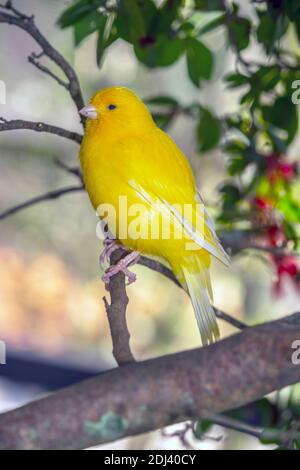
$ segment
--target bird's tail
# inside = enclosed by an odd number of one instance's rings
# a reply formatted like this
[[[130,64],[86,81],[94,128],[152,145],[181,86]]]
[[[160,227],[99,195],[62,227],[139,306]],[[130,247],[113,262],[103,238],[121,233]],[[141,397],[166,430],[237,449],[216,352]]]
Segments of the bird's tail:
[[[212,300],[212,293],[208,268],[204,267],[199,271],[195,271],[185,267],[181,267],[180,277],[184,285],[190,296],[196,317],[203,345],[210,344],[219,338],[219,331],[214,310],[210,302],[209,295]]]

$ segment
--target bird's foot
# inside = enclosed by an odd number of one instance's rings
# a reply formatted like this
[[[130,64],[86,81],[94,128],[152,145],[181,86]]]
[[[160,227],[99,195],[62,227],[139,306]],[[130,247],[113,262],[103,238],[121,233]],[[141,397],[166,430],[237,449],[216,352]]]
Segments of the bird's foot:
[[[129,270],[127,266],[137,263],[140,257],[140,253],[137,251],[132,251],[122,259],[116,264],[111,266],[107,269],[102,277],[102,279],[105,284],[107,290],[111,278],[117,273],[122,272],[128,280],[127,285],[131,284],[136,281],[136,275]]]
[[[118,249],[124,249],[116,240],[107,238],[103,242],[104,248],[100,256],[99,261],[100,266],[104,271],[104,265],[107,261],[109,264],[111,254]]]

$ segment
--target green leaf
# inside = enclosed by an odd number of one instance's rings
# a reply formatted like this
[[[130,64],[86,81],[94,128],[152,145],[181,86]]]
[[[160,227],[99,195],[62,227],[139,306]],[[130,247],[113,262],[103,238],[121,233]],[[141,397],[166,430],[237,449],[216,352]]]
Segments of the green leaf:
[[[242,154],[238,155],[235,155],[235,156],[231,158],[231,162],[228,166],[228,173],[232,176],[239,174],[248,166],[250,162]]]
[[[133,44],[137,43],[141,37],[146,36],[146,30],[145,23],[141,8],[139,3],[135,0],[120,0],[119,5],[117,17],[117,23],[120,36],[125,40]]]
[[[196,423],[194,430],[194,435],[196,439],[203,439],[203,434],[207,433],[210,428],[211,428],[213,424],[211,421],[207,420],[198,420]]]
[[[194,84],[198,87],[199,83],[202,79],[208,79],[211,77],[213,69],[213,55],[209,49],[201,42],[194,38],[188,38],[187,43],[187,62],[188,72],[191,79]]]
[[[197,134],[199,150],[203,152],[209,151],[217,145],[220,139],[221,135],[221,127],[220,123],[217,118],[213,116],[211,112],[207,109],[201,107],[200,120],[197,127]]]
[[[100,66],[103,55],[106,48],[107,42],[107,40],[109,36],[110,31],[106,29],[106,28],[108,24],[108,18],[104,16],[100,25],[99,23],[98,32],[97,44],[96,55],[97,65]]]
[[[182,54],[184,50],[183,45],[183,41],[178,38],[171,39],[164,36],[160,35],[155,41],[154,43],[146,45],[141,46],[140,44],[136,44],[134,49],[137,57],[140,61],[149,67],[155,67],[159,66],[162,67],[169,66],[175,62]]]
[[[276,41],[286,32],[288,26],[288,22],[285,17],[281,16],[275,18],[267,12],[262,12],[259,14],[260,22],[256,32],[257,36],[257,40],[264,45],[266,50],[269,51],[273,49]]]
[[[93,12],[96,14],[98,6],[104,6],[107,0],[78,0],[63,12],[63,13],[58,20],[58,24],[63,28],[74,25],[78,21],[82,20],[86,16]]]
[[[230,27],[231,33],[229,36],[232,45],[240,51],[245,49],[248,47],[250,40],[251,24],[248,19],[243,17],[236,16],[231,19],[229,29]]]
[[[254,98],[251,88],[250,90],[247,90],[244,95],[241,96],[240,100],[240,104],[247,104],[249,107],[252,103]]]
[[[164,106],[177,107],[178,105],[178,101],[172,97],[168,96],[158,96],[154,97],[148,98],[145,100],[147,104],[152,105]]]
[[[215,17],[208,21],[202,26],[197,30],[197,35],[199,36],[207,33],[219,27],[224,25],[224,18],[225,16],[223,12],[221,15],[219,13],[217,17]],[[205,16],[209,16],[208,14]]]
[[[280,79],[280,68],[277,66],[261,66],[257,71],[257,72],[253,74],[250,80],[251,84],[253,88],[257,87],[263,91],[268,91],[274,89]]]
[[[157,32],[157,28],[159,16],[160,14],[159,10],[153,0],[137,0],[141,14],[142,14],[145,26],[146,31],[146,35],[152,36],[155,37]]]
[[[178,16],[180,11],[180,7],[185,3],[181,0],[173,0],[171,1],[165,0],[162,5],[159,9],[156,18],[155,24],[152,24],[153,28],[152,31],[156,33],[163,33],[168,32],[172,24]]]
[[[300,223],[300,208],[298,204],[297,203],[287,196],[281,198],[278,202],[278,208],[288,222],[296,223]]]
[[[276,127],[287,131],[288,135],[287,143],[290,143],[294,138],[298,128],[298,116],[296,107],[288,97],[280,97],[276,99],[274,104],[270,106],[264,106],[262,109],[264,120],[272,124]]]
[[[226,183],[221,186],[219,190],[223,195],[223,205],[224,209],[230,209],[232,210],[234,205],[241,199],[241,194],[239,188],[233,184]]]
[[[295,29],[298,39],[299,43],[300,41],[300,11],[293,17],[294,19],[294,23]]]
[[[161,129],[165,129],[168,125],[170,122],[172,117],[170,113],[153,113],[153,118],[159,128],[160,127]]]
[[[178,38],[164,40],[160,38],[157,45],[158,51],[158,66],[168,66],[172,64],[179,59],[184,49],[182,40]]]
[[[219,10],[223,10],[224,8],[224,2],[221,0],[195,0],[195,5],[196,9],[202,10],[204,11]]]
[[[272,17],[267,13],[265,13],[260,15],[260,23],[257,29],[257,37],[258,41],[268,47],[272,46],[274,44],[276,31],[276,23]]]
[[[228,84],[228,88],[234,88],[239,87],[244,85],[249,84],[249,77],[240,73],[232,73],[225,76],[225,79]]]
[[[285,11],[290,20],[290,21],[294,21],[296,17],[300,12],[300,4],[299,0],[285,0],[283,5],[280,5],[280,10],[283,6]]]
[[[75,46],[77,46],[87,37],[98,29],[104,17],[98,13],[93,12],[86,16],[81,20],[77,22],[74,26],[74,36]]]

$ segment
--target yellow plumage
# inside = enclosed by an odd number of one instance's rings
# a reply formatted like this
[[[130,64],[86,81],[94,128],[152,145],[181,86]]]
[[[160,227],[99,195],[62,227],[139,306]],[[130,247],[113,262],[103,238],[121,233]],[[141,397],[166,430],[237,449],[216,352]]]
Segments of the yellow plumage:
[[[163,258],[171,267],[174,273],[190,295],[198,322],[203,344],[210,343],[219,336],[215,315],[209,301],[212,296],[209,272],[211,254],[227,264],[228,257],[222,248],[215,234],[213,225],[207,214],[196,189],[193,173],[185,156],[168,135],[157,127],[144,103],[130,90],[120,87],[115,87],[102,90],[91,99],[90,104],[96,112],[92,119],[87,119],[86,130],[80,152],[80,158],[85,185],[92,203],[96,210],[100,204],[109,204],[116,208],[117,223],[114,232],[119,242],[130,249],[137,250],[143,254]],[[144,208],[139,215],[141,226],[149,228],[148,237],[144,232],[139,236],[123,235],[123,228],[119,216],[120,196],[126,196],[127,206],[140,205]],[[151,234],[151,221],[156,220],[162,225],[167,217],[170,222],[171,237],[165,239],[162,233]],[[191,208],[187,214],[178,210],[185,205]],[[174,236],[181,227],[183,236]],[[108,219],[109,229],[113,222]],[[134,214],[127,218],[134,220]],[[195,224],[195,217],[201,224]]]

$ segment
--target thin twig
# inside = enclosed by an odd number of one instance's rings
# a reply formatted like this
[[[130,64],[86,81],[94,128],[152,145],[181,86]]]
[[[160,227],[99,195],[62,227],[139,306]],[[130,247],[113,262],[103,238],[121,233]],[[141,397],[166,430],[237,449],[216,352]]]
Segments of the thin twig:
[[[83,184],[83,177],[81,171],[79,167],[71,166],[68,165],[56,157],[54,160],[55,164],[68,173],[73,175],[76,176]]]
[[[222,320],[236,328],[240,330],[243,330],[249,327],[250,326],[241,321],[224,312],[219,309],[215,307],[214,308],[214,312],[215,310],[216,317]]]
[[[46,193],[28,200],[24,202],[10,208],[1,213],[0,214],[0,221],[27,208],[45,201],[50,200],[56,199],[68,193],[80,191],[84,189],[83,185],[80,186],[71,186],[63,188],[56,190],[50,191]]]
[[[221,415],[211,416],[211,421],[215,424],[219,425],[225,428],[233,430],[247,434],[260,439],[261,438],[263,433],[263,429],[261,428],[256,427],[229,417]]]
[[[28,57],[28,62],[32,64],[41,71],[46,74],[53,78],[55,80],[62,86],[67,90],[69,89],[69,84],[61,79],[48,68],[40,63],[36,58],[34,53],[33,53],[29,56]]]
[[[297,440],[300,439],[300,431],[295,429],[289,430],[266,428],[260,428],[224,415],[217,415],[211,417],[211,421],[215,424],[219,425],[225,428],[237,431],[260,439],[277,440],[283,443],[288,440],[295,439]]]
[[[176,431],[169,432],[165,429],[162,430],[162,436],[165,437],[172,438],[177,437],[183,447],[189,450],[193,450],[193,447],[189,441],[188,436],[189,432],[192,431],[193,427],[193,422],[188,421],[190,422],[184,423],[183,427],[175,430]]]
[[[27,32],[37,43],[41,48],[43,53],[57,65],[64,73],[68,80],[68,90],[78,110],[79,110],[84,106],[84,102],[78,78],[72,66],[67,61],[48,41],[36,26],[33,16],[29,16],[25,15],[14,7],[13,7],[12,2],[8,2],[0,8],[7,10],[7,12],[0,12],[0,23],[4,23],[16,26]],[[84,117],[80,115],[80,119],[83,126],[85,122]]]
[[[30,130],[38,132],[43,132],[52,134],[60,136],[76,142],[80,144],[82,140],[82,136],[76,132],[70,131],[60,127],[48,124],[41,122],[35,122],[22,120],[16,119],[18,120],[7,120],[1,117],[0,118],[0,132],[4,131],[15,130]]]
[[[21,12],[13,6],[13,2],[10,0],[6,0],[8,1],[4,4],[6,5],[0,5],[0,8],[11,10],[17,16],[25,20],[32,20],[34,19],[34,15],[29,16]]]

